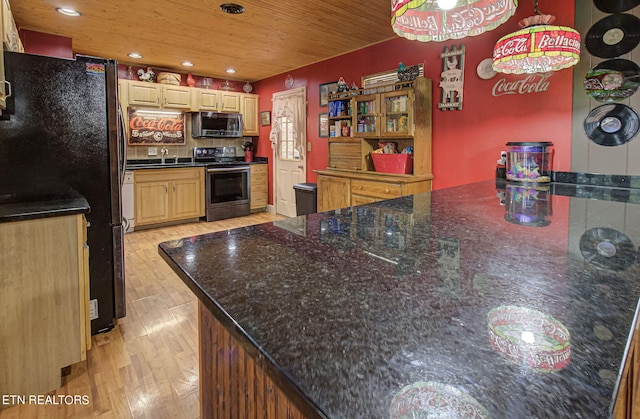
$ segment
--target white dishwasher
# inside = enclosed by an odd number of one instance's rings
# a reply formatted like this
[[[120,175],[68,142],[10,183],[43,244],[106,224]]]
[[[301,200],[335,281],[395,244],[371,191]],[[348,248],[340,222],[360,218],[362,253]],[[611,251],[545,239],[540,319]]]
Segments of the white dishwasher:
[[[123,225],[125,233],[134,231],[135,224],[134,219],[134,171],[126,171],[124,177],[121,200],[122,198],[122,209]]]

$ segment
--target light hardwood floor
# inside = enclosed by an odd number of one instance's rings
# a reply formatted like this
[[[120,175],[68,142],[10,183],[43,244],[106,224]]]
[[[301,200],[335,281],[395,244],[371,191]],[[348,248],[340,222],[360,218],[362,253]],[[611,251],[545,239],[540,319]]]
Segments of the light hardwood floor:
[[[272,221],[283,217],[267,213],[257,213],[249,216],[214,222],[201,222],[130,233],[125,235],[125,257],[127,314],[112,331],[94,336],[86,361],[73,365],[70,374],[63,378],[63,386],[52,394],[57,401],[58,396],[88,396],[88,404],[30,405],[17,405],[0,411],[0,419],[51,418],[170,418],[188,419],[199,418],[197,301],[194,295],[160,257],[157,250],[158,243],[173,239]]]

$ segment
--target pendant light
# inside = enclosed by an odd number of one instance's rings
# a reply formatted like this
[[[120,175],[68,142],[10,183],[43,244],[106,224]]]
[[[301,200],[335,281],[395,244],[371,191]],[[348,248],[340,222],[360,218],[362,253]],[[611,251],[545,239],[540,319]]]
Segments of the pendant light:
[[[470,36],[475,36],[494,29],[506,21],[514,14],[517,7],[518,0],[392,0],[392,15],[391,22],[394,32],[401,37],[422,42],[435,41],[444,41],[450,39],[458,39]]]
[[[535,15],[521,20],[518,25],[523,29],[507,35],[498,40],[494,47],[492,68],[497,72],[518,74],[529,73],[542,73],[564,69],[575,65],[579,62],[580,48],[580,34],[574,29],[569,27],[552,25],[556,18],[554,15],[541,14],[538,9],[538,0],[534,0],[533,3]]]

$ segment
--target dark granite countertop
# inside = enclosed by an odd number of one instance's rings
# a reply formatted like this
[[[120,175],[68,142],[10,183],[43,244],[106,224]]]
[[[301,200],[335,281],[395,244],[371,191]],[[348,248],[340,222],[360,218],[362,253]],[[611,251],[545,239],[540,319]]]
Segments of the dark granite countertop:
[[[0,184],[0,222],[8,222],[77,214],[90,212],[90,208],[86,199],[76,191],[67,185],[42,181],[36,183],[6,184]]]
[[[127,160],[125,170],[131,170],[149,169],[170,168],[193,167],[201,167],[212,163],[193,162],[191,158],[187,157],[181,157],[177,158],[169,158],[165,159],[165,163],[161,163],[161,159],[139,159]],[[265,164],[268,162],[267,158],[260,157],[256,157],[253,162],[245,162],[243,157],[236,157],[234,161],[219,163],[220,164],[244,164],[248,165],[255,164]]]
[[[226,326],[244,335],[272,363],[274,370],[299,389],[322,416],[333,418],[399,418],[401,412],[425,410],[437,400],[449,407],[428,411],[436,417],[454,417],[464,411],[477,414],[463,417],[524,418],[609,417],[640,295],[640,267],[637,259],[640,242],[640,205],[606,188],[581,189],[555,184],[535,189],[488,181],[418,195],[162,243],[158,251],[211,312]]]

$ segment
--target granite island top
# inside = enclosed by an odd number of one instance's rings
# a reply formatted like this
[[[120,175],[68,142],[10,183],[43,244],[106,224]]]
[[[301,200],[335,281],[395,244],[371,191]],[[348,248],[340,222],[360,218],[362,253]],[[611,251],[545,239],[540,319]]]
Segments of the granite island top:
[[[67,185],[63,184],[41,181],[36,183],[6,184],[0,184],[0,222],[8,222],[28,220],[49,217],[88,213],[90,208],[86,198]]]
[[[610,415],[637,310],[640,282],[638,247],[640,243],[640,206],[617,192],[552,185],[531,188],[488,181],[423,194],[161,243],[159,253],[221,323],[243,335],[272,365],[274,371],[295,387],[322,418],[407,418],[416,412],[444,417],[540,418],[563,417],[600,418]]]

